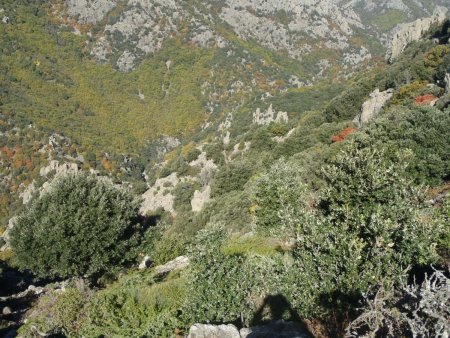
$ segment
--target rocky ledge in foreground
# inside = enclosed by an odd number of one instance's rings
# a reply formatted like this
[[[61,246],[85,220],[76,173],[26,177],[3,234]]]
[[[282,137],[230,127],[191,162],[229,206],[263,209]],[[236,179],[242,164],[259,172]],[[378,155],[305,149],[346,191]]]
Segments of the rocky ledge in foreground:
[[[187,338],[309,338],[310,336],[306,331],[304,327],[294,322],[287,322],[282,320],[278,320],[266,325],[257,326],[249,328],[243,328],[239,330],[233,324],[223,325],[196,324],[191,327]]]

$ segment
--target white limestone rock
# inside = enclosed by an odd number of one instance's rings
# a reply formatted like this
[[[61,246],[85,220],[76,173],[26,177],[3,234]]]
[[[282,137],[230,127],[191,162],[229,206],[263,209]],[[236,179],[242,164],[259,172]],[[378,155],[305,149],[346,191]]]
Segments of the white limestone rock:
[[[446,18],[447,8],[439,6],[437,6],[432,17],[419,19],[413,22],[401,24],[397,25],[392,31],[390,45],[386,54],[386,61],[391,62],[397,58],[404,50],[409,43],[420,40],[424,34],[430,29],[433,24],[442,23]]]
[[[203,208],[203,206],[211,200],[211,188],[208,184],[202,191],[196,190],[192,199],[191,202],[192,211],[195,212],[200,212]]]
[[[36,188],[34,182],[34,181],[26,187],[20,194],[19,192],[19,197],[22,198],[23,204],[25,205],[29,203],[32,198],[34,193],[36,192]]]
[[[260,108],[256,108],[258,109],[253,113],[253,124],[260,125],[268,125],[273,122],[282,123],[287,123],[288,121],[288,116],[287,112],[278,111],[280,112],[278,112],[274,111],[272,104],[271,104],[267,110],[266,112],[262,112]]]
[[[389,89],[385,91],[381,92],[377,89],[370,94],[370,99],[364,102],[361,109],[361,113],[352,121],[357,124],[360,129],[371,120],[376,117],[387,102],[392,98],[393,94],[393,89]]]
[[[85,23],[96,23],[102,20],[109,11],[113,9],[116,5],[117,0],[67,0],[67,6],[68,14],[73,17],[78,17],[78,21]]]
[[[152,266],[153,262],[150,257],[151,256],[145,256],[140,264],[139,263],[138,269],[141,270],[148,268]]]
[[[190,162],[189,165],[193,167],[196,167],[200,169],[200,174],[199,172],[198,178],[203,188],[211,184],[212,179],[214,171],[217,169],[217,166],[212,159],[208,159],[206,154],[207,153],[203,151],[201,147],[198,149],[202,151],[196,160]]]
[[[0,252],[6,251],[6,250],[10,249],[9,239],[10,240],[9,234],[10,232],[17,222],[17,216],[13,216],[8,222],[8,226],[7,224],[6,228],[1,237],[6,242],[0,248]]]
[[[199,324],[194,324],[190,329],[187,338],[241,338],[240,334],[237,328],[233,324],[223,325]]]
[[[49,165],[40,169],[40,176],[47,176],[50,172],[55,171],[55,177],[70,174],[78,174],[80,171],[78,164],[74,163],[64,162],[65,163],[60,163],[56,160],[51,160],[53,161],[50,161]]]
[[[446,73],[445,78],[445,85],[446,83],[445,88],[446,94],[450,94],[450,73]]]
[[[173,173],[165,178],[158,179],[152,187],[143,194],[143,201],[140,210],[140,212],[143,216],[149,212],[156,211],[157,209],[162,208],[167,212],[174,213],[174,196],[172,192],[174,188],[181,180],[177,177],[177,173]]]
[[[173,271],[183,269],[190,265],[190,261],[189,257],[185,256],[179,256],[173,260],[166,263],[166,264],[155,267],[154,271],[157,275],[161,275],[166,274]]]
[[[130,51],[126,50],[126,52],[125,50],[117,61],[117,66],[119,70],[123,72],[127,72],[131,71],[134,67],[136,58]]]

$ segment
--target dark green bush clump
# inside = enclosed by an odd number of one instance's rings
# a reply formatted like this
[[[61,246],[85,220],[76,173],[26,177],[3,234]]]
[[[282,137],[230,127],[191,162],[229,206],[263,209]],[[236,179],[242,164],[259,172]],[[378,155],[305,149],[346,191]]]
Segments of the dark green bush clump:
[[[448,109],[444,111],[430,107],[416,107],[412,109],[404,109],[398,108],[373,122],[357,140],[366,146],[375,144],[379,144],[389,149],[391,154],[395,153],[395,149],[410,149],[414,155],[414,159],[406,170],[415,183],[422,184],[436,185],[441,183],[443,179],[447,178],[450,172],[450,121],[450,112]],[[390,156],[388,152],[386,155]]]
[[[30,208],[19,217],[16,225],[11,232],[11,243],[19,268],[28,269],[40,277],[60,277],[64,278],[75,276],[99,277],[107,272],[112,272],[125,263],[135,258],[135,249],[139,242],[140,235],[137,217],[139,202],[128,192],[109,183],[87,175],[65,176],[58,180],[49,192],[45,193],[41,198],[34,200]]]

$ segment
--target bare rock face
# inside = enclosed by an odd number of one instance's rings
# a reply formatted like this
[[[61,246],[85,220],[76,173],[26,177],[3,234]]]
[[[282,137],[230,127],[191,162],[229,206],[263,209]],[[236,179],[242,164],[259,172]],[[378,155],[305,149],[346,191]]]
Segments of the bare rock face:
[[[278,112],[274,111],[272,104],[271,104],[267,110],[266,112],[262,112],[260,108],[257,109],[253,114],[253,123],[259,125],[267,125],[273,122],[283,123],[287,123],[288,121],[288,116],[287,112],[278,111],[280,112]]]
[[[433,24],[442,23],[446,19],[447,9],[444,7],[437,6],[432,17],[420,19],[410,23],[399,24],[393,30],[391,34],[391,42],[386,55],[386,61],[391,62],[397,58],[404,50],[409,43],[420,40],[424,34],[430,29]]]
[[[203,324],[195,324],[190,328],[188,338],[241,338],[240,334],[238,330],[235,326],[230,324],[228,325],[221,325],[215,326],[217,325]]]
[[[174,197],[172,193],[173,189],[180,181],[176,173],[172,173],[172,174],[164,178],[158,179],[153,186],[153,187],[143,194],[143,202],[140,209],[140,213],[144,215],[145,214],[151,211],[155,211],[160,208],[162,208],[166,211],[173,213],[175,211],[173,206],[174,202]]]
[[[183,269],[187,267],[189,265],[190,261],[188,257],[186,256],[179,256],[173,260],[166,263],[166,264],[155,267],[155,273],[159,275],[166,274],[172,271]]]
[[[445,88],[446,94],[450,94],[450,73],[446,73],[445,77],[445,81],[446,85]]]
[[[305,330],[303,326],[294,322],[290,322],[282,320],[277,320],[266,325],[262,325],[249,328],[243,328],[239,331],[234,325],[220,325],[200,324],[196,324],[191,327],[189,333],[188,338],[308,338],[310,337]]]
[[[50,172],[55,171],[55,177],[57,176],[61,176],[69,174],[77,174],[79,173],[79,169],[77,164],[75,163],[70,163],[66,162],[61,164],[57,161],[56,160],[52,160],[49,164],[49,165],[40,169],[40,176],[47,176]]]
[[[33,196],[33,195],[36,191],[36,187],[35,186],[34,181],[26,187],[19,195],[19,197],[21,197],[24,205],[28,204],[31,200]]]
[[[67,0],[67,6],[68,12],[70,16],[78,17],[78,20],[83,23],[95,23],[102,20],[108,12],[116,6],[117,0]]]
[[[211,187],[208,185],[201,191],[196,190],[194,193],[193,199],[191,201],[192,212],[200,212],[203,208],[203,206],[211,200]]]
[[[370,94],[370,99],[363,103],[360,114],[352,121],[357,124],[360,129],[371,120],[376,117],[387,102],[392,98],[393,94],[393,89],[389,89],[385,91],[381,92],[377,89]]]
[[[4,245],[0,247],[0,252],[6,251],[6,250],[10,249],[9,239],[9,233],[11,230],[15,225],[17,221],[17,216],[15,216],[10,219],[7,226],[6,225],[6,229],[4,232],[0,237],[4,240],[5,244]]]

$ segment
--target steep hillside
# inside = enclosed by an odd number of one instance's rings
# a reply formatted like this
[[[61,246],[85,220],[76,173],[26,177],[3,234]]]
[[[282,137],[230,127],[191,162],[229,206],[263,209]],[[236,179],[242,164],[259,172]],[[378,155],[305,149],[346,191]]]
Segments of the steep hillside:
[[[112,153],[136,154],[141,148],[165,135],[186,139],[199,132],[216,134],[221,123],[233,117],[230,133],[239,134],[243,128],[250,128],[255,111],[267,112],[272,102],[274,112],[295,120],[305,111],[318,108],[340,90],[335,80],[330,88],[328,79],[338,74],[349,76],[352,68],[366,65],[373,56],[382,59],[388,35],[360,13],[385,13],[388,17],[392,10],[403,13],[400,18],[388,22],[410,21],[417,17],[431,15],[435,5],[412,2],[378,3],[318,1],[296,5],[291,2],[229,2],[110,1],[27,2],[23,1],[6,1],[2,8],[4,19],[1,26],[1,86],[7,90],[2,95],[2,108],[7,111],[14,111],[30,119],[39,126],[52,129],[64,134],[80,144]],[[445,13],[440,6],[437,12]]]
[[[70,337],[178,337],[204,335],[251,337],[261,331],[272,337],[284,330],[303,337],[414,336],[439,336],[448,330],[448,306],[448,291],[450,191],[450,21],[445,17],[447,1],[272,1],[246,0],[236,1],[84,0],[52,1],[6,0],[0,5],[0,118],[0,334],[29,337],[59,335]]]

